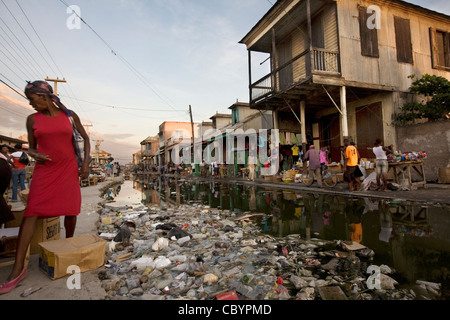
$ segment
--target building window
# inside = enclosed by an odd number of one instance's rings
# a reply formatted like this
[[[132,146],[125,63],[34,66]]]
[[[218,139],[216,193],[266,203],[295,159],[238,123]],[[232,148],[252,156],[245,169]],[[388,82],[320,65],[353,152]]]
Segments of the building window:
[[[378,37],[376,28],[371,28],[370,30],[366,23],[372,14],[373,13],[367,13],[367,8],[360,6],[359,8],[358,6],[359,12],[360,38],[361,40],[361,53],[363,56],[374,57],[379,58]]]
[[[232,123],[233,125],[239,122],[239,112],[238,108],[234,108],[236,109],[233,109],[232,114]]]
[[[433,68],[439,69],[443,69],[449,71],[450,71],[450,33],[434,29],[435,28],[430,28],[431,51],[432,55],[432,62]]]
[[[394,17],[395,35],[396,39],[397,55],[397,61],[400,62],[409,63],[413,64],[413,56],[411,36],[410,23],[409,19],[405,19],[398,17]]]

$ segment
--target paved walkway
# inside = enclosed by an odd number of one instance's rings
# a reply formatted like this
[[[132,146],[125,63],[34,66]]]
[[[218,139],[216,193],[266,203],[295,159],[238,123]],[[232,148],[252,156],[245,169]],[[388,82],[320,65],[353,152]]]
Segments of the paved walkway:
[[[81,274],[81,290],[72,290],[68,289],[67,284],[68,277],[52,281],[49,277],[39,270],[39,255],[31,255],[27,275],[17,288],[8,294],[0,295],[0,300],[102,300],[106,296],[105,291],[101,286],[101,281],[97,278],[98,270],[87,272]],[[101,208],[102,198],[101,199],[102,189],[107,188],[113,181],[107,181],[94,186],[81,188],[82,196],[82,205],[81,212],[78,218],[75,235],[90,234],[97,234],[97,223],[99,220],[98,210]],[[8,276],[13,266],[0,268],[0,282],[3,282]],[[26,290],[31,288],[42,288],[24,299],[21,295]],[[63,218],[61,218],[61,238],[65,237],[63,222]],[[13,204],[18,207],[21,204]]]

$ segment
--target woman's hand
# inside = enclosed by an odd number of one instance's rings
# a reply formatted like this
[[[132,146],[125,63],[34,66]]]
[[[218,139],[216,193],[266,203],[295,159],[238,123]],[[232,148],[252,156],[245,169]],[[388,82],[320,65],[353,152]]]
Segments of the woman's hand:
[[[89,177],[89,162],[87,161],[85,161],[79,171],[80,176],[83,181]]]
[[[32,153],[34,154],[29,154],[35,159],[38,164],[44,164],[48,161],[52,161],[52,159],[47,155],[46,155],[39,153]]]

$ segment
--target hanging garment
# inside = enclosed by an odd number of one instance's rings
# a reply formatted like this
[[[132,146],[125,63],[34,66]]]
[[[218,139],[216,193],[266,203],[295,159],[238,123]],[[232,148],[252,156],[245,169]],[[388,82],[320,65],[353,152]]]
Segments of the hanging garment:
[[[286,143],[287,145],[291,145],[291,136],[290,132],[286,132]]]

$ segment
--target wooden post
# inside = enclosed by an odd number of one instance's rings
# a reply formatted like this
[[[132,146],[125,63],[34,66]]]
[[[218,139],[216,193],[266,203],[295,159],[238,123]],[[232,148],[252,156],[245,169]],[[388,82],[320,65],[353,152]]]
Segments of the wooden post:
[[[306,0],[306,8],[307,22],[308,42],[308,46],[309,52],[308,54],[305,58],[305,62],[306,74],[312,75],[312,73],[313,67],[312,69],[313,64],[312,60],[313,56],[312,39],[312,30],[311,13],[311,9],[310,0]]]
[[[272,62],[272,90],[277,91],[278,87],[277,80],[277,74],[275,73],[273,73],[273,71],[277,69],[278,60],[278,56],[276,46],[276,36],[275,31],[276,30],[272,29],[272,58],[273,56]]]
[[[249,98],[250,106],[252,103],[252,68],[251,63],[252,65],[251,54],[251,50],[248,50],[248,65],[249,83]]]
[[[53,90],[55,95],[59,95],[57,93],[57,87],[59,82],[64,83],[68,82],[65,79],[65,78],[61,80],[59,78],[55,79],[49,79],[48,77],[44,80],[49,81],[50,81],[54,82],[54,86]]]
[[[195,167],[195,172],[194,176],[199,176],[199,164],[194,162],[196,161],[195,157],[195,143],[194,126],[193,121],[192,108],[190,104],[189,106],[189,110],[191,123],[192,139],[192,144],[191,161],[193,156],[193,160]]]
[[[307,101],[303,100],[300,103],[300,115],[301,123],[302,143],[302,147],[303,155],[305,155],[307,151],[307,147],[306,128],[306,102]],[[306,163],[302,158],[303,164],[303,172],[306,172],[307,166],[306,167]]]

